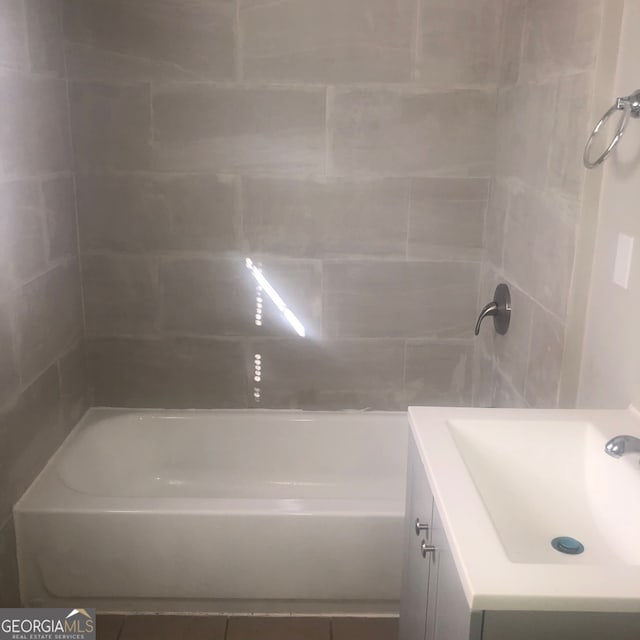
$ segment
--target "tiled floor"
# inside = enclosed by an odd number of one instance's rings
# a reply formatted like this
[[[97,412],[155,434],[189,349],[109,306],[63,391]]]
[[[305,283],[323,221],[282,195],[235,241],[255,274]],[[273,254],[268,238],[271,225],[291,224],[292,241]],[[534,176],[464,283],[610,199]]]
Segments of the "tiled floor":
[[[147,615],[118,616],[114,615],[99,615],[97,622],[97,640],[397,640],[397,618],[321,618],[299,617],[246,617]]]

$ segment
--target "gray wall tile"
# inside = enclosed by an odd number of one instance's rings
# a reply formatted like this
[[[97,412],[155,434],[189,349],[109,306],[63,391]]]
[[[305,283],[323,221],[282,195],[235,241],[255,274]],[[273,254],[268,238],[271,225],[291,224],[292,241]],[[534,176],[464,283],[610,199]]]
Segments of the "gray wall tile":
[[[499,50],[496,46],[500,30],[503,0],[422,0],[421,15],[419,80],[427,86],[440,88],[461,85],[478,85],[495,84],[497,79],[498,57]]]
[[[65,64],[64,55],[62,17],[63,11],[62,0],[25,0],[29,53],[32,70],[41,73],[51,73],[61,76],[65,76]]]
[[[275,171],[295,173],[301,171],[318,171],[324,167],[325,155],[325,90],[300,88],[223,88],[205,84],[182,84],[155,91],[153,97],[154,127],[154,167],[162,170]]]
[[[85,343],[84,339],[77,342],[68,352],[61,356],[58,362],[58,369],[60,384],[60,394],[62,425],[69,430],[78,422],[91,405],[91,392],[87,367]]]
[[[16,608],[21,606],[19,591],[18,573],[15,535],[13,518],[9,518],[0,528],[0,606]]]
[[[320,2],[313,0],[295,0],[287,2],[271,2],[263,0],[240,0],[240,16],[243,39],[242,57],[246,78],[285,81],[320,82],[399,82],[410,80],[412,63],[412,29],[416,14],[416,0],[398,0],[391,3],[385,0],[327,0]]]
[[[548,312],[537,306],[533,312],[531,347],[527,367],[527,376],[524,396],[530,406],[538,408],[555,407],[558,401],[558,382],[561,370],[564,348],[564,340],[565,328],[563,323]]]
[[[405,374],[406,400],[408,405],[457,406],[470,406],[472,401],[472,370],[471,365],[474,344],[471,340],[463,342],[430,342],[408,341],[406,348],[406,367]]]
[[[520,79],[524,81],[539,80],[553,76],[590,69],[595,63],[601,20],[601,2],[597,0],[537,0],[528,2],[525,18],[523,52],[520,73]]]
[[[369,173],[394,176],[412,175],[491,176],[494,154],[495,95],[488,91],[461,90],[436,92],[374,90],[368,89],[337,89],[329,122],[332,139],[332,165],[338,175],[345,175]]]
[[[507,216],[505,230],[504,268],[516,284],[545,307],[553,310],[562,318],[567,309],[575,249],[577,202],[547,193],[542,195],[534,190],[525,189],[513,195]]]
[[[31,380],[54,362],[58,355],[79,339],[83,332],[80,304],[79,277],[77,265],[73,262],[61,266],[33,280],[20,291],[15,303],[16,328],[19,333],[18,348],[18,361],[23,383]]]
[[[117,255],[85,255],[82,259],[82,269],[84,284],[84,305],[87,336],[109,335],[148,335],[156,333],[158,313],[158,273],[157,260],[152,258]]]
[[[341,262],[326,264],[324,276],[324,320],[326,335],[340,337],[437,337],[446,338],[467,336],[473,328],[479,268],[478,263],[454,262]]]
[[[292,339],[257,339],[251,341],[248,368],[251,389],[259,388],[259,402],[254,400],[253,406],[268,408],[294,408],[310,410],[327,409],[402,409],[406,407],[403,388],[404,352],[404,341],[380,340],[343,340],[324,342],[296,338]],[[253,381],[252,363],[254,354],[261,354],[261,382]]]
[[[407,179],[376,179],[368,180],[326,179],[248,178],[242,179],[242,195],[244,232],[249,248],[254,251],[285,256],[318,258],[349,255],[388,256],[403,257],[406,253],[409,183]]]
[[[163,260],[160,269],[161,307],[161,328],[165,332],[211,336],[272,335],[293,335],[293,329],[263,291],[261,327],[256,326],[257,283],[245,265],[244,259],[239,257],[230,259],[180,258]],[[320,330],[321,296],[321,274],[319,266],[310,262],[284,262],[262,261],[263,274],[302,324],[311,335],[318,335]]]
[[[42,212],[42,200],[39,180],[21,180],[0,184],[0,215],[6,219],[7,225],[10,263],[9,280],[12,284],[20,284],[34,277],[44,269],[47,260],[46,253],[46,237],[45,222]]]
[[[485,214],[487,203],[489,181],[484,179],[428,178],[412,179],[411,192],[408,249],[410,257],[474,258],[480,260],[483,246],[483,233]]]
[[[161,4],[154,0],[139,0],[132,2],[125,0],[64,0],[64,18],[65,35],[68,41],[84,46],[89,52],[111,57],[115,79],[123,75],[128,65],[145,61],[156,74],[179,74],[185,77],[218,80],[233,79],[235,74],[234,45],[234,21],[235,9],[233,0],[164,0]],[[82,56],[82,47],[75,50],[79,54],[84,76],[96,78],[88,56]],[[72,70],[79,70],[76,64]],[[70,55],[72,62],[76,56]]]
[[[7,434],[8,461],[3,487],[2,496],[5,500],[1,516],[3,520],[10,514],[10,508],[28,487],[66,435],[66,428],[62,429],[60,406],[60,396],[57,366],[53,364],[31,383],[12,405],[0,409],[0,423]]]
[[[8,301],[4,301],[0,306],[0,407],[6,402],[19,390],[20,382],[15,350],[15,332],[14,328],[12,307]]]
[[[26,37],[26,19],[22,0],[4,0],[0,5],[0,66],[6,66],[16,68],[26,68],[29,62]]]
[[[43,180],[42,187],[44,214],[47,232],[48,261],[55,261],[70,256],[75,256],[78,250],[76,218],[76,207],[73,178],[68,176]]]
[[[551,138],[554,126],[557,86],[554,82],[539,85],[533,84],[519,85],[499,91],[498,103],[498,121],[500,125],[500,134],[497,138],[496,176],[501,177],[517,177],[528,184],[540,189],[545,187],[548,175]]]
[[[150,142],[151,124],[150,88],[148,84],[136,84],[123,87],[96,83],[70,83],[69,90],[72,128],[76,168],[80,171],[86,171],[106,169],[117,170],[141,170],[149,168],[151,148]]]
[[[505,0],[502,15],[502,26],[500,42],[500,53],[498,65],[499,82],[501,86],[517,83],[520,67],[523,32],[527,0]]]
[[[247,396],[247,383],[245,350],[241,341],[191,338],[168,338],[160,340],[141,340],[122,338],[89,339],[89,364],[95,387],[95,404],[101,406],[168,408],[246,408]]]
[[[173,176],[126,174],[122,175],[82,175],[77,177],[77,188],[80,232],[83,250],[108,250],[134,252],[147,251],[188,250],[229,252],[239,248],[240,232],[236,209],[234,183],[233,179],[212,175],[181,175]]]
[[[71,151],[68,120],[66,85],[62,80],[56,78],[40,77],[8,73],[0,76],[0,120],[6,124],[0,131],[0,161],[5,173],[9,175],[25,176],[39,173],[64,171],[69,169],[71,164]]]

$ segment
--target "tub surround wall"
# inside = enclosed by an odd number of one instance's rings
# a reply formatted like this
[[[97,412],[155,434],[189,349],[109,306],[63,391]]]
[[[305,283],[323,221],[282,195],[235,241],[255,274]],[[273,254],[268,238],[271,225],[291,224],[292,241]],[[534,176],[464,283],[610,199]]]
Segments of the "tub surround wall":
[[[168,1],[68,0],[64,4],[64,29],[78,185],[80,235],[89,352],[97,405],[198,407],[403,408],[410,404],[470,404],[471,398],[472,327],[475,316],[484,220],[495,138],[496,40],[500,25],[502,1],[377,0],[268,2],[260,0]],[[243,264],[247,255],[258,263],[305,326],[308,338],[299,339],[265,299],[262,328],[255,325],[256,288]],[[254,356],[263,356],[259,406],[254,400]]]
[[[55,0],[4,0],[0,5],[0,419],[0,606],[17,605],[17,581],[11,508],[89,405],[85,384],[82,313],[77,250],[76,214],[69,117],[62,34],[62,5]]]
[[[640,408],[640,379],[638,371],[638,356],[640,349],[638,337],[640,270],[638,239],[640,235],[640,218],[637,205],[640,194],[639,182],[640,128],[637,121],[632,120],[614,156],[608,160],[602,170],[603,180],[600,204],[601,210],[600,224],[598,228],[586,332],[578,404],[583,407],[606,408],[625,408],[630,402]],[[624,4],[623,29],[613,91],[615,95],[627,95],[638,88],[637,63],[639,52],[637,34],[640,27],[640,1],[626,0]],[[612,282],[618,238],[621,232],[636,239],[628,289],[624,289]],[[605,102],[601,107],[601,111],[607,108]]]
[[[596,71],[605,3],[598,0],[508,0],[500,66],[495,178],[493,182],[485,229],[486,257],[482,268],[481,301],[490,300],[497,282],[508,282],[512,293],[513,315],[509,333],[503,337],[483,328],[474,368],[475,404],[482,406],[556,407],[558,403],[572,286],[587,286],[573,276],[579,225],[584,221],[586,200],[584,188],[586,171],[582,165],[582,150],[592,123],[592,108],[596,91]]]

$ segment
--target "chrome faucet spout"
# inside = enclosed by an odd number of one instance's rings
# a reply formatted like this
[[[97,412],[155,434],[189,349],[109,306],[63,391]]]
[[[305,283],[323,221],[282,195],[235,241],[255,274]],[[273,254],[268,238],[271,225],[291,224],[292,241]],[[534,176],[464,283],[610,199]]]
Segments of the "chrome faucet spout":
[[[628,453],[640,453],[640,438],[628,435],[619,435],[610,439],[605,446],[605,452],[615,458],[619,458]]]

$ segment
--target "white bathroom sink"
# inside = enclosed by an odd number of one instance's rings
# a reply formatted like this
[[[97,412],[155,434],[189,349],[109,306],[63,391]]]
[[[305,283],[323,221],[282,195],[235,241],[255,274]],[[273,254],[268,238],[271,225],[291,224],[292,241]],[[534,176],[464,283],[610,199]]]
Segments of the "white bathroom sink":
[[[640,611],[640,455],[631,453],[617,460],[603,452],[606,441],[618,434],[640,435],[640,421],[635,411],[581,411],[427,408],[416,407],[409,410],[411,425],[471,608],[546,609],[621,611]],[[550,542],[557,537],[569,537],[579,541],[585,550],[575,555],[559,552]]]

